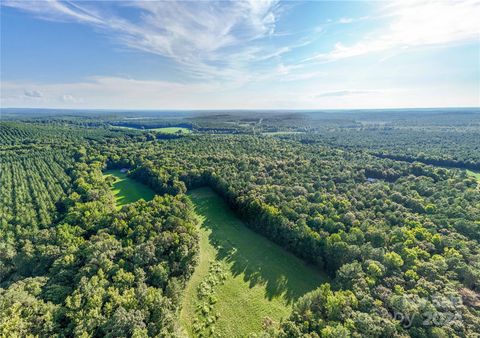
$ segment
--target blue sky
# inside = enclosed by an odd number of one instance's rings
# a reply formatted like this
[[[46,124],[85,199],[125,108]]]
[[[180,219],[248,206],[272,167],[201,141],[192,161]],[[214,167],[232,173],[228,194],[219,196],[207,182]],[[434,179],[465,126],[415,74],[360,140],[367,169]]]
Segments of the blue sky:
[[[476,1],[400,1],[396,2],[328,1],[307,2],[249,1],[220,2],[130,1],[1,1],[1,107],[14,107],[136,109],[323,109],[480,106],[480,3]]]

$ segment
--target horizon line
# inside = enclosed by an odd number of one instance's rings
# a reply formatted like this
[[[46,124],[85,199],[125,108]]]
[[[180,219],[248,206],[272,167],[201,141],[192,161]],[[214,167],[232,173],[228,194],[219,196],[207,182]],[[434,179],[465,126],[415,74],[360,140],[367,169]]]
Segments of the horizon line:
[[[141,111],[148,112],[202,112],[209,111],[216,112],[235,111],[239,112],[246,111],[283,111],[287,112],[300,111],[346,111],[377,110],[410,110],[415,109],[422,110],[445,109],[480,109],[480,105],[478,106],[448,106],[426,107],[404,107],[360,108],[291,108],[245,108],[247,109],[239,108],[205,108],[197,109],[193,108],[189,109],[181,108],[183,109],[173,108],[71,108],[31,107],[0,107],[0,111],[7,110],[48,110],[89,111],[101,111],[110,112],[112,111],[125,112]]]

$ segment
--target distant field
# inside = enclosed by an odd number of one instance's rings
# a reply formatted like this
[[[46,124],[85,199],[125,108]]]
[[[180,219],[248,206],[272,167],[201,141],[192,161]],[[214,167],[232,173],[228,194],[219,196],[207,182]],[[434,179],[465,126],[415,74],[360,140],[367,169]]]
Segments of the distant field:
[[[120,207],[126,204],[132,203],[139,200],[139,199],[143,199],[147,201],[152,200],[155,194],[149,187],[135,180],[128,177],[125,173],[121,173],[120,170],[110,170],[105,172],[105,175],[111,175],[115,177],[116,181],[113,186],[112,189],[116,199],[117,207],[121,208]]]
[[[305,293],[314,289],[326,281],[326,277],[316,269],[307,265],[302,261],[265,238],[250,230],[237,218],[220,197],[209,188],[190,190],[189,195],[201,220],[199,231],[200,237],[200,252],[199,263],[185,291],[183,307],[181,314],[181,322],[190,336],[210,335],[212,325],[215,333],[222,337],[246,337],[249,333],[260,331],[265,316],[277,321],[290,315],[292,303]],[[203,327],[208,319],[214,323],[205,330],[194,331],[194,326]],[[208,290],[208,297],[199,296],[198,289],[200,284],[203,291]],[[213,297],[213,304],[205,299]],[[202,315],[198,315],[202,311],[207,311]],[[217,313],[219,319],[214,319]],[[224,281],[220,282],[223,275]]]
[[[114,125],[111,125],[112,128],[126,129],[131,130],[145,130],[143,129],[131,127],[121,126]]]
[[[160,128],[148,129],[148,130],[161,132],[162,133],[168,134],[183,133],[187,133],[187,134],[192,132],[190,129],[182,127],[166,127],[164,128]]]
[[[275,132],[264,132],[261,134],[271,136],[282,135],[286,135],[297,134],[306,133],[302,131],[277,131]]]
[[[146,131],[155,131],[160,132],[165,134],[169,134],[182,133],[187,134],[192,132],[192,130],[187,128],[181,127],[171,127],[153,128],[147,129],[122,126],[114,126],[112,127],[123,129],[135,130]]]

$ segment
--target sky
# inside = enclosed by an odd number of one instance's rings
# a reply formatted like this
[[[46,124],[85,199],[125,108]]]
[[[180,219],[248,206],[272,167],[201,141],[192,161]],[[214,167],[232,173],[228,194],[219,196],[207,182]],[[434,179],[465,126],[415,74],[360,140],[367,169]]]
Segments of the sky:
[[[434,107],[480,107],[480,1],[309,1],[218,1],[67,1],[2,0],[0,7],[1,31],[1,107],[99,109],[335,109]]]

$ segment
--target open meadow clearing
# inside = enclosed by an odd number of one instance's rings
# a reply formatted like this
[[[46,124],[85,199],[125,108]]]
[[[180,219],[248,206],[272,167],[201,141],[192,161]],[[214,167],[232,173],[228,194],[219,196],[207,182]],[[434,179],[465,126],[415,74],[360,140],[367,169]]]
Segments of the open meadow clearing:
[[[188,134],[192,132],[192,130],[188,128],[182,127],[169,127],[149,128],[132,127],[124,126],[118,126],[116,125],[112,127],[114,128],[130,130],[148,131],[152,131],[159,132],[165,134]]]
[[[190,129],[182,127],[162,127],[164,128],[159,128],[147,129],[150,131],[155,131],[160,132],[166,134],[174,134],[178,133],[187,134],[192,132]]]
[[[181,316],[181,321],[190,336],[210,335],[215,333],[223,337],[244,337],[253,332],[261,331],[262,323],[267,317],[277,322],[290,314],[292,304],[305,293],[314,289],[327,279],[324,275],[264,237],[247,228],[234,214],[217,194],[209,188],[201,188],[190,191],[189,195],[199,216],[200,252],[199,263],[186,288]]]
[[[152,200],[155,194],[153,190],[152,190],[147,186],[127,176],[127,174],[123,173],[119,170],[109,170],[105,172],[105,175],[110,175],[116,178],[116,180],[113,185],[112,190],[115,196],[118,209],[119,208],[126,204],[132,203],[140,199],[144,199],[146,201]]]
[[[253,332],[261,331],[263,322],[269,318],[277,322],[290,314],[293,303],[301,296],[317,287],[326,280],[325,276],[316,269],[310,266],[272,242],[245,226],[228,207],[221,197],[209,188],[201,188],[190,191],[189,195],[194,205],[199,220],[200,252],[198,264],[185,290],[180,322],[189,336],[208,335],[215,333],[227,337],[243,337]],[[154,192],[147,186],[131,178],[119,170],[109,170],[104,174],[114,176],[116,180],[112,187],[118,207],[141,199],[150,200],[154,197]]]

